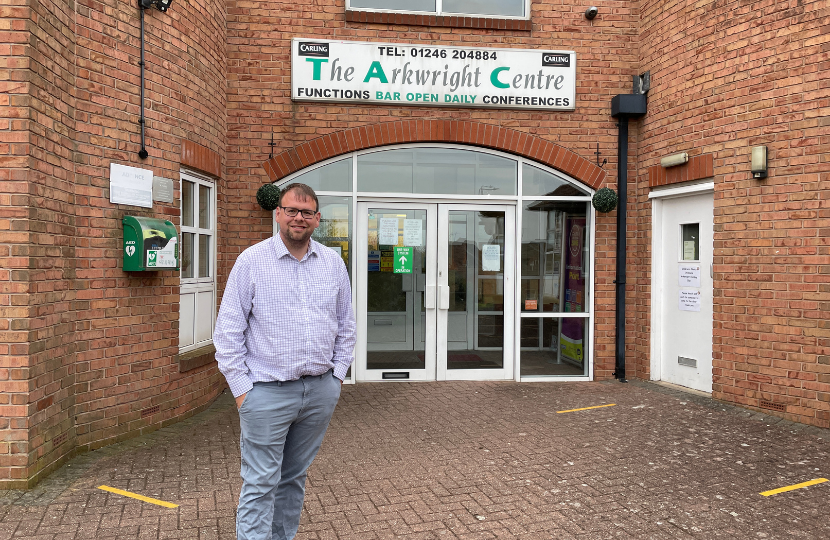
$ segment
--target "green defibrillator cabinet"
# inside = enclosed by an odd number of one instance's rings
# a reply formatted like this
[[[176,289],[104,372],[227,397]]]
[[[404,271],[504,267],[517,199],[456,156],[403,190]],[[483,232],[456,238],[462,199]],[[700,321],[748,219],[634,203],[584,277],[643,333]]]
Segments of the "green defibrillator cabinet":
[[[178,236],[175,226],[169,221],[153,218],[130,216],[124,216],[122,221],[123,225],[124,271],[179,270],[179,253]]]

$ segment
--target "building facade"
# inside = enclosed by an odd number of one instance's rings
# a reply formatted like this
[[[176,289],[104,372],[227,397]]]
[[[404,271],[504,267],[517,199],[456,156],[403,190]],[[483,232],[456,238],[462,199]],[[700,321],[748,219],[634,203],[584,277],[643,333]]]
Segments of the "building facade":
[[[567,1],[355,0],[174,3],[165,11],[118,0],[64,4],[42,0],[3,11],[3,179],[0,189],[0,486],[29,487],[74,455],[173,423],[208,406],[226,385],[214,362],[210,335],[226,278],[241,250],[275,233],[272,215],[257,204],[256,192],[265,183],[305,182],[319,192],[323,218],[316,239],[339,251],[351,273],[359,335],[350,382],[460,379],[530,381],[604,380],[620,376],[664,381],[711,393],[712,397],[819,427],[830,427],[830,328],[827,323],[830,263],[830,93],[826,3],[818,1],[599,1],[593,6]],[[126,271],[124,217],[170,221],[178,233],[178,270]],[[620,191],[619,178],[627,178],[625,280],[617,280],[618,210],[598,212],[591,201],[602,187]],[[617,95],[644,97],[645,113],[627,116],[611,103]],[[135,185],[117,182],[119,165],[143,177]],[[625,291],[625,316],[616,323],[617,287]],[[127,199],[150,184],[138,204]],[[618,366],[615,345],[625,335]]]

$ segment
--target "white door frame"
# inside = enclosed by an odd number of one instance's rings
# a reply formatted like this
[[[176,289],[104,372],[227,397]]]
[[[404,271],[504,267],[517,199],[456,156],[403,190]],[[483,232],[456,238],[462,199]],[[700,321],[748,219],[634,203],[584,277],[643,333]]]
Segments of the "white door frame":
[[[648,194],[652,204],[652,234],[651,257],[652,268],[651,291],[651,325],[650,364],[650,380],[662,380],[662,345],[663,331],[662,324],[663,304],[662,306],[664,269],[662,260],[663,240],[663,201],[667,200],[708,193],[714,193],[714,182],[701,183],[652,191]]]
[[[516,311],[514,298],[515,286],[516,249],[515,206],[509,205],[493,205],[479,203],[475,204],[439,204],[438,235],[438,277],[437,344],[437,380],[509,380],[514,378],[514,316]],[[479,211],[482,210],[505,212],[504,255],[504,315],[503,367],[499,369],[477,369],[451,370],[447,369],[448,347],[449,288],[448,281],[449,215],[449,211]]]

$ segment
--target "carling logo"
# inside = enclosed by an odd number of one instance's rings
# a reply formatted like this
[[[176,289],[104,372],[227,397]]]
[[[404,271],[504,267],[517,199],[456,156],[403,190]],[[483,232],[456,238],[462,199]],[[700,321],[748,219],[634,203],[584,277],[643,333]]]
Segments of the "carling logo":
[[[299,56],[322,57],[329,58],[329,43],[322,43],[300,42],[299,45]]]
[[[554,53],[549,52],[542,54],[542,66],[551,67],[570,67],[570,54]]]

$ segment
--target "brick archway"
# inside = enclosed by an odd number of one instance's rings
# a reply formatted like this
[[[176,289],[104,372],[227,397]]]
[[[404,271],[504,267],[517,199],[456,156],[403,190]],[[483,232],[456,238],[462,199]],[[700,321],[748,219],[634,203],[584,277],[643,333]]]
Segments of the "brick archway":
[[[430,120],[421,119],[386,122],[337,131],[300,144],[265,161],[263,166],[272,182],[280,179],[313,164],[339,155],[374,147],[410,143],[455,143],[494,149],[518,155],[535,161],[567,174],[595,190],[605,181],[606,174],[602,169],[571,151],[534,135],[507,128],[472,121]]]

